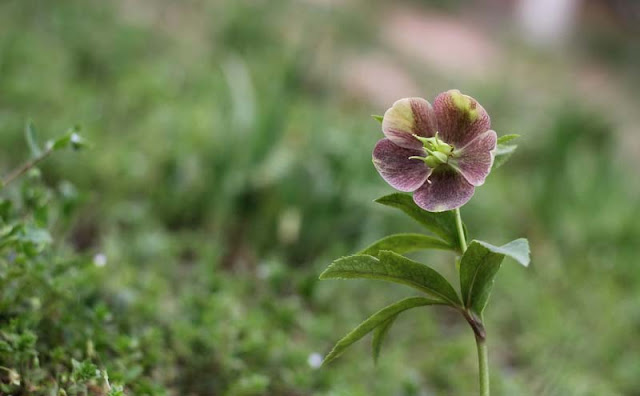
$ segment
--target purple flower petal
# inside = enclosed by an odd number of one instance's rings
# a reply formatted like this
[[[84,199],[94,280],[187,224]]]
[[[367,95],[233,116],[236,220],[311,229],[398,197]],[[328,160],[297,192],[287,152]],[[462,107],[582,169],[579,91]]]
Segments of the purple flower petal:
[[[497,142],[497,135],[495,131],[490,130],[477,137],[461,149],[454,152],[454,159],[452,165],[456,167],[462,174],[468,182],[475,186],[479,186],[483,184],[492,167],[494,158],[492,151],[495,150]]]
[[[382,124],[382,130],[386,137],[398,146],[409,149],[418,149],[422,148],[423,144],[412,136],[414,134],[424,137],[430,137],[434,135],[437,130],[436,117],[433,109],[430,103],[424,99],[420,98],[404,98],[395,102],[392,107],[385,112]]]
[[[427,211],[434,212],[439,212],[451,210],[460,207],[470,200],[474,193],[475,187],[467,182],[465,178],[458,172],[451,168],[445,167],[440,167],[430,177],[428,182],[426,183],[414,193],[413,198],[416,204]]]
[[[376,145],[373,152],[373,162],[376,169],[384,179],[393,187],[401,191],[408,192],[414,191],[423,185],[427,179],[431,171],[422,160],[416,159],[408,159],[412,156],[425,156],[424,150],[416,150],[403,148],[398,146],[388,139],[382,139]]]
[[[480,134],[490,129],[490,120],[489,116],[483,107],[474,99],[469,96],[461,94],[459,90],[451,90],[446,92],[439,94],[434,101],[434,110],[437,120],[439,134],[443,141],[452,145],[456,148],[464,147]]]

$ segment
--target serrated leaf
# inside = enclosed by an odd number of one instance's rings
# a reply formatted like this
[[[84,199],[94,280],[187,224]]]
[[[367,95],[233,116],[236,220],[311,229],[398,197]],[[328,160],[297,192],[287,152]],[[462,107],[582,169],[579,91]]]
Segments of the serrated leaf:
[[[375,364],[377,364],[379,358],[381,347],[390,329],[397,318],[399,314],[395,314],[377,327],[373,330],[372,343],[372,356]]]
[[[359,254],[365,254],[377,257],[381,250],[386,250],[401,254],[419,250],[429,249],[450,250],[455,250],[457,249],[446,242],[436,238],[420,234],[405,233],[401,234],[394,234],[381,239],[359,252]]]
[[[455,221],[455,215],[453,211],[439,212],[429,212],[421,208],[415,203],[409,194],[395,193],[380,198],[374,201],[383,205],[399,209],[427,228],[428,230],[441,237],[444,241],[457,248],[460,244]]]
[[[514,153],[518,146],[516,145],[512,145],[498,144],[494,153],[494,158],[493,169],[496,169],[503,165],[511,156]]]
[[[370,116],[379,122],[382,123],[383,119],[383,116],[379,115],[372,115]]]
[[[436,271],[425,265],[390,251],[381,251],[378,258],[368,255],[356,255],[344,257],[335,261],[320,275],[320,279],[347,279],[358,278],[382,280],[407,285],[435,297],[452,306],[462,306],[457,293],[446,279]]]
[[[497,144],[504,144],[521,136],[517,134],[508,134],[506,135],[505,135],[498,137],[497,142]]]
[[[375,313],[359,325],[339,341],[336,344],[328,355],[324,358],[323,365],[328,363],[342,354],[347,348],[373,330],[386,322],[391,318],[396,316],[400,313],[409,309],[421,306],[442,304],[438,301],[423,297],[410,297],[390,305]]]
[[[40,148],[37,143],[36,136],[36,131],[34,126],[32,122],[28,121],[25,127],[25,138],[33,158],[39,157],[42,153]]]
[[[526,267],[529,263],[529,249],[527,239],[518,239],[500,247],[497,247],[482,241],[472,241],[462,257],[460,264],[460,277],[462,297],[464,306],[480,317],[486,305],[492,289],[495,277],[505,256],[511,257]]]

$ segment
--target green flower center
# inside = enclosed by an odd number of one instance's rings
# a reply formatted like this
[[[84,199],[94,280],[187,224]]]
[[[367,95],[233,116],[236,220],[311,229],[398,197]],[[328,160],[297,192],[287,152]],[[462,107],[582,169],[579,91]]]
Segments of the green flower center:
[[[440,165],[445,164],[448,162],[454,150],[453,146],[446,143],[439,139],[437,131],[434,137],[426,138],[414,134],[414,137],[423,143],[423,147],[427,154],[427,157],[413,156],[409,157],[409,159],[419,159],[425,162],[428,167],[434,169]]]

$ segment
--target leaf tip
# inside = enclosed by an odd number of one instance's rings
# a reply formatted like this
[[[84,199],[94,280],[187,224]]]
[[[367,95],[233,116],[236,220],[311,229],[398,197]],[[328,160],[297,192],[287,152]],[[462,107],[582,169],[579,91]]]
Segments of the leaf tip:
[[[498,144],[503,144],[520,137],[520,135],[518,134],[509,134],[501,136],[500,136],[497,141]]]
[[[330,269],[331,265],[321,273],[318,278],[319,280],[323,280],[330,279],[330,277],[328,275],[328,271],[330,271]]]
[[[320,365],[320,367],[324,368],[325,367],[334,360],[340,355],[340,353],[336,353],[335,348],[327,354],[322,361]]]

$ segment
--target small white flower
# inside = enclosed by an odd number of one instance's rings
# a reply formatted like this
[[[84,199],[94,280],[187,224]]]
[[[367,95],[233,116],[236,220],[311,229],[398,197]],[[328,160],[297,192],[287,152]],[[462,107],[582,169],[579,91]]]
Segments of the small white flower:
[[[93,261],[94,265],[98,267],[104,267],[107,263],[107,257],[106,255],[102,253],[99,253],[94,256]]]
[[[317,369],[322,365],[323,359],[322,355],[318,353],[314,353],[310,354],[307,361],[310,367],[314,369]]]

